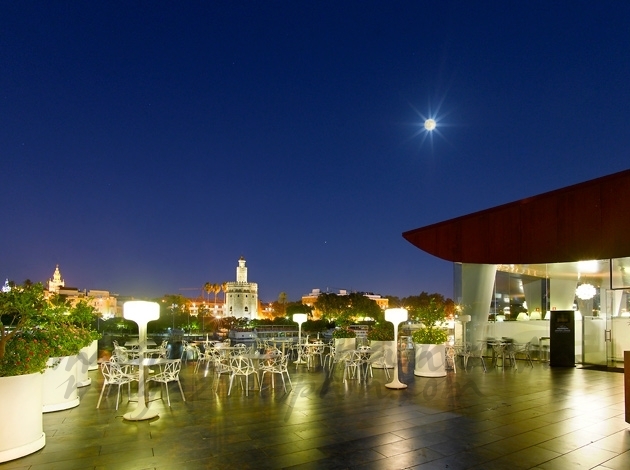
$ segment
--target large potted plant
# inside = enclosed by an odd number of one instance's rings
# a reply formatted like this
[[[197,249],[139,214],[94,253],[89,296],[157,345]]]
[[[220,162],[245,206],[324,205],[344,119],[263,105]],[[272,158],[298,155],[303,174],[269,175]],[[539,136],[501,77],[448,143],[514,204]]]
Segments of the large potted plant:
[[[415,352],[415,360],[414,375],[425,377],[442,377],[446,375],[445,364],[445,343],[448,338],[447,330],[445,326],[446,315],[443,305],[432,298],[428,304],[419,308],[416,313],[416,318],[422,323],[422,327],[414,332],[412,336]]]
[[[332,335],[334,340],[335,350],[335,354],[338,355],[343,352],[356,349],[356,333],[350,329],[346,327],[335,328]]]
[[[382,321],[372,327],[367,334],[367,338],[370,342],[371,354],[371,358],[374,359],[372,363],[372,368],[394,368],[396,357],[396,345],[394,339],[394,328],[393,323]]]
[[[72,306],[62,300],[53,297],[47,306],[48,312],[47,321],[42,327],[47,333],[51,350],[50,355],[44,375],[43,392],[43,412],[52,412],[71,408],[79,405],[77,371],[79,363],[79,354],[82,349],[88,346],[101,335],[90,327],[96,311],[83,300]]]
[[[46,321],[46,314],[43,287],[39,284],[25,283],[24,287],[12,285],[9,291],[0,292],[0,414],[2,421],[0,428],[0,463],[11,460],[30,454],[44,447],[46,441],[43,426],[42,404],[43,400],[43,375],[50,352],[47,332],[39,327],[41,323]]]

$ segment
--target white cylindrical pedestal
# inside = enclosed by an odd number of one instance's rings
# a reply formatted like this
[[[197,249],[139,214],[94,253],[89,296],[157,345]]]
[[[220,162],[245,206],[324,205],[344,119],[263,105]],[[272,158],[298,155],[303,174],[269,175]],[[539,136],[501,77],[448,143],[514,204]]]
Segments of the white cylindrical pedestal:
[[[80,402],[77,391],[76,371],[78,359],[78,355],[73,356],[67,356],[60,358],[50,358],[48,362],[49,368],[47,368],[43,375],[43,412],[45,413],[68,409],[78,406]]]
[[[0,415],[2,423],[0,427],[0,463],[16,459],[35,452],[43,447],[46,442],[43,427],[42,400],[43,376],[40,372],[26,375],[0,378]]]

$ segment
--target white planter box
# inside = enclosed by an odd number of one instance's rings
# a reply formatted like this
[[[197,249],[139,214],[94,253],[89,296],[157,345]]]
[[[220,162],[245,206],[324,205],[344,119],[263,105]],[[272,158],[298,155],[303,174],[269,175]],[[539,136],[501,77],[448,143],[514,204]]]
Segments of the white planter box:
[[[76,371],[78,360],[78,355],[59,358],[50,358],[48,362],[48,367],[43,375],[43,413],[68,409],[78,406],[80,401],[77,392],[77,386]]]
[[[394,368],[396,361],[396,345],[395,341],[370,341],[372,367],[377,369],[390,368]]]
[[[4,462],[22,457],[43,448],[46,442],[43,430],[42,399],[42,388],[43,376],[40,372],[26,375],[0,378],[0,419],[2,423],[0,427],[0,462]]]
[[[446,376],[445,363],[445,346],[442,344],[438,345],[432,344],[422,344],[414,343],[415,353],[415,360],[414,375],[424,377],[441,377]]]
[[[88,376],[88,371],[98,368],[97,362],[96,364],[98,353],[98,341],[94,340],[91,345],[83,348],[81,350],[78,357],[77,370],[77,387],[83,387],[91,384],[91,380]]]

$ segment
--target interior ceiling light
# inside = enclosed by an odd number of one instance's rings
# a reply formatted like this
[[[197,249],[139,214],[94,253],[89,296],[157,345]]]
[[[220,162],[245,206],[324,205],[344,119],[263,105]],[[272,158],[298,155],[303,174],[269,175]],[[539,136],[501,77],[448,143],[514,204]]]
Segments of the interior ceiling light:
[[[581,273],[597,273],[599,270],[599,264],[597,260],[589,260],[587,261],[579,261],[578,264],[578,271]]]

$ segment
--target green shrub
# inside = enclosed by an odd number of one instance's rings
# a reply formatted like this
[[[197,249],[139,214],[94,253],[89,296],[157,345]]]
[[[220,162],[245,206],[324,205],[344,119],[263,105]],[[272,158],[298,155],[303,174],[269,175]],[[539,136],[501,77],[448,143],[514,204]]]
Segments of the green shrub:
[[[444,305],[437,302],[432,298],[429,304],[419,310],[417,316],[423,325],[423,327],[413,333],[412,338],[414,343],[423,344],[441,344],[447,341],[448,337],[447,331],[443,325],[446,319],[446,314]]]
[[[356,333],[348,328],[338,328],[333,331],[332,337],[336,339],[349,338],[356,338]]]
[[[367,339],[371,341],[394,341],[394,328],[392,322],[381,322],[372,327],[369,331],[367,335]]]
[[[440,327],[436,327],[430,328],[424,327],[412,333],[412,339],[414,343],[421,344],[442,344],[446,342],[448,338],[447,332],[445,328]]]

